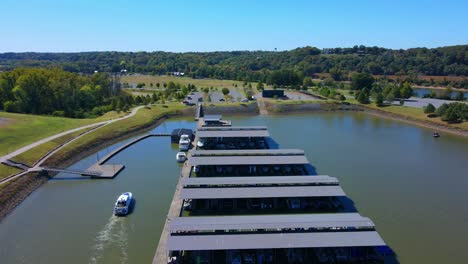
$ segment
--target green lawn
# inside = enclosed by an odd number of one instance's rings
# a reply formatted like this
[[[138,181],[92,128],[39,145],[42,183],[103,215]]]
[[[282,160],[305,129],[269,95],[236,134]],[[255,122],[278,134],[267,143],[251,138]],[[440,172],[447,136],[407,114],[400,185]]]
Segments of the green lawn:
[[[17,173],[21,171],[20,169],[15,168],[2,164],[0,164],[0,179],[2,179],[10,175]]]
[[[239,88],[241,88],[244,82],[240,81],[229,80],[207,79],[195,79],[188,77],[181,77],[162,75],[163,76],[140,75],[130,75],[126,76],[121,76],[121,82],[134,83],[145,83],[145,88],[150,88],[150,83],[153,83],[155,89],[156,87],[156,83],[160,83],[162,88],[162,83],[167,83],[171,81],[175,83],[179,83],[183,85],[194,84],[199,88],[204,87],[230,88],[234,88],[236,83]],[[257,84],[252,83],[252,87]]]
[[[143,127],[151,125],[159,118],[167,114],[175,113],[188,107],[179,103],[168,103],[165,105],[156,105],[150,106],[150,109],[146,108],[140,109],[135,116],[111,124],[98,129],[72,142],[64,147],[45,162],[50,165],[58,165],[63,159],[71,157],[75,153],[86,150],[89,146],[101,143],[142,128]]]
[[[19,155],[12,158],[12,160],[30,165],[31,166],[40,158],[46,154],[50,151],[56,148],[60,145],[76,137],[85,132],[94,128],[94,127],[83,129],[63,136],[44,143],[38,146]]]
[[[376,109],[412,118],[422,121],[427,121],[439,124],[457,128],[468,130],[468,122],[464,122],[457,124],[450,124],[444,121],[439,117],[429,117],[424,113],[422,109],[419,108],[395,105],[391,105],[382,107],[378,107],[375,103],[365,104],[360,104],[353,96],[349,96],[349,90],[342,90],[336,89],[341,93],[348,96],[346,102],[350,103],[364,106],[369,108]]]
[[[61,132],[81,126],[115,118],[124,114],[122,113],[110,112],[100,117],[93,119],[78,119],[58,117],[31,115],[0,112],[0,119],[4,121],[0,123],[0,155],[4,155],[29,144]]]

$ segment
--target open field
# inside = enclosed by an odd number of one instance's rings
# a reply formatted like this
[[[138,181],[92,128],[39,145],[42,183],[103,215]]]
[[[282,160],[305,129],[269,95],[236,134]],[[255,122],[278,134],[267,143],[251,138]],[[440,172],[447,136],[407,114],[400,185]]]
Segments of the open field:
[[[153,124],[162,117],[169,114],[175,114],[189,107],[179,103],[169,103],[164,105],[153,105],[148,108],[143,108],[138,111],[135,116],[107,125],[92,132],[72,142],[64,147],[48,159],[45,163],[49,165],[57,165],[64,160],[64,158],[71,157],[76,153],[84,152],[91,147],[116,138],[123,135],[133,132]]]
[[[2,179],[10,175],[20,172],[21,170],[2,164],[0,164],[0,179]]]
[[[422,76],[418,76],[418,79],[426,81],[432,81],[430,80],[437,81],[445,81],[443,80],[450,81],[462,81],[467,79],[467,77],[463,76],[432,76],[420,75]],[[394,75],[373,75],[375,79],[376,78],[386,78],[392,80],[399,80],[407,78],[409,76],[402,75],[404,76]],[[316,73],[315,75],[319,76],[321,78],[326,78],[330,77],[330,73]]]
[[[347,90],[342,90],[336,89],[341,93],[346,96],[346,101],[355,104],[364,106],[370,108],[388,112],[416,119],[422,121],[426,121],[450,127],[459,128],[466,130],[468,130],[468,122],[464,122],[456,124],[450,124],[444,121],[439,117],[428,117],[423,111],[423,109],[419,108],[404,106],[396,105],[392,105],[381,107],[376,106],[374,103],[366,104],[361,104],[352,96],[350,96]]]
[[[242,88],[244,82],[240,81],[229,80],[207,79],[195,79],[188,77],[180,77],[163,75],[159,76],[143,75],[127,75],[125,76],[121,76],[121,82],[134,83],[145,83],[145,88],[150,88],[150,84],[153,83],[155,89],[156,87],[156,83],[160,83],[162,89],[162,84],[170,82],[179,83],[183,85],[193,84],[198,88],[208,88],[212,87],[219,88],[234,88],[237,83],[238,88]],[[252,87],[256,85],[256,83],[252,83]]]
[[[119,117],[124,115],[124,113],[109,112],[102,116],[94,119],[78,119],[58,117],[31,115],[0,112],[0,118],[8,120],[0,129],[0,155],[4,155],[17,149],[42,139],[67,130],[86,125]]]
[[[13,161],[24,163],[31,166],[38,160],[49,152],[61,145],[74,138],[85,132],[95,128],[95,127],[86,128],[63,136],[49,141],[42,144],[19,155],[12,158]]]

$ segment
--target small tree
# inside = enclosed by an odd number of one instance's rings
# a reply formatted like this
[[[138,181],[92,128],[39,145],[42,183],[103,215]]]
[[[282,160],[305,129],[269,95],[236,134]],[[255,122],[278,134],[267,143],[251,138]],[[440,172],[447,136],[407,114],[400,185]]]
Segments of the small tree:
[[[445,112],[442,116],[442,120],[452,123],[455,123],[462,122],[466,115],[467,109],[466,110],[466,105],[462,103],[452,103],[448,105],[448,107]]]
[[[229,94],[230,90],[227,88],[222,88],[222,92],[225,96]]]
[[[359,93],[359,94],[357,98],[358,102],[362,103],[363,104],[368,104],[369,102],[369,96],[367,92],[368,91],[362,90]]]
[[[264,86],[263,82],[259,81],[261,82],[258,82],[256,87],[258,91],[263,91],[264,90]]]
[[[413,94],[413,90],[408,82],[405,82],[402,86],[400,90],[401,99],[402,98],[410,98]]]
[[[310,87],[313,86],[313,82],[311,77],[305,77],[303,81],[303,85],[306,87]]]
[[[461,91],[459,91],[456,95],[455,100],[460,101],[464,101],[464,93]]]
[[[389,102],[390,103],[394,103],[392,102],[396,99],[395,98],[392,92],[388,93],[388,94],[385,99],[385,101]]]
[[[383,104],[384,98],[382,93],[378,93],[376,96],[376,105],[380,107],[384,105]]]
[[[434,113],[436,110],[435,106],[433,104],[429,103],[425,108],[424,106],[424,113],[429,114]]]
[[[449,105],[445,103],[443,104],[436,110],[436,114],[439,116],[443,116],[447,110],[449,106],[447,106]]]

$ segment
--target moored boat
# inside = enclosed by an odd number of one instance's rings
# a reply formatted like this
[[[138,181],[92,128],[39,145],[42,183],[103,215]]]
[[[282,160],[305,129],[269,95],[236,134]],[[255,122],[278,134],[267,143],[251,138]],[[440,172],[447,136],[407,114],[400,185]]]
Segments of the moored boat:
[[[176,158],[177,162],[184,162],[187,158],[187,156],[185,152],[179,152],[176,154]]]
[[[437,138],[441,136],[440,135],[438,132],[434,132],[433,135],[433,137]]]
[[[131,192],[125,192],[119,196],[115,204],[114,209],[114,215],[126,215],[130,212],[130,208],[132,201],[133,197]]]
[[[190,146],[191,141],[189,136],[184,134],[185,135],[181,135],[179,142],[179,150],[184,151],[188,150]]]

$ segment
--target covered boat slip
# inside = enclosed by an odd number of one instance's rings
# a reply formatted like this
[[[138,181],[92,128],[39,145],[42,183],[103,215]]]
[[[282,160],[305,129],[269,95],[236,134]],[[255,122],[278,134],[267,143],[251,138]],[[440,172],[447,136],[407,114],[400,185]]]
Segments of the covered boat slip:
[[[197,130],[196,135],[197,137],[202,138],[243,138],[247,137],[252,138],[257,137],[269,137],[270,135],[268,131],[266,130]]]
[[[367,228],[365,229],[375,228],[374,224],[368,217],[363,217],[357,213],[337,213],[333,214],[305,214],[283,215],[259,215],[237,216],[216,216],[180,217],[172,219],[169,227],[171,233],[205,231],[234,230],[249,230],[268,229],[272,230],[293,229],[302,229],[306,230],[311,228],[315,229],[326,228]]]
[[[331,232],[309,233],[284,233],[262,234],[246,234],[224,235],[171,235],[168,240],[167,247],[168,251],[216,250],[230,250],[253,249],[267,249],[290,248],[316,248],[339,247],[357,247],[380,246],[385,246],[386,244],[377,232],[373,231],[357,231],[353,232]]]
[[[220,188],[182,188],[180,195],[180,199],[231,199],[254,198],[279,198],[302,197],[331,197],[346,196],[346,195],[340,186],[285,186],[281,187],[236,187],[232,188],[228,187]]]
[[[247,185],[251,186],[268,185],[336,185],[340,183],[336,178],[324,175],[304,175],[302,176],[265,176],[249,177],[245,176],[237,177],[194,177],[186,178],[182,179],[182,185],[185,187],[194,187],[205,186],[209,187],[224,186],[238,186]]]
[[[298,149],[246,149],[242,150],[191,150],[190,152],[193,158],[194,157],[217,156],[305,156],[305,151]]]
[[[271,155],[267,156],[192,156],[189,160],[189,166],[210,165],[280,165],[303,164],[309,164],[309,162],[305,156],[301,155],[296,155],[280,156]]]
[[[243,131],[245,130],[249,131],[264,130],[268,130],[266,126],[232,126],[228,127],[200,127],[199,126],[198,131]]]

